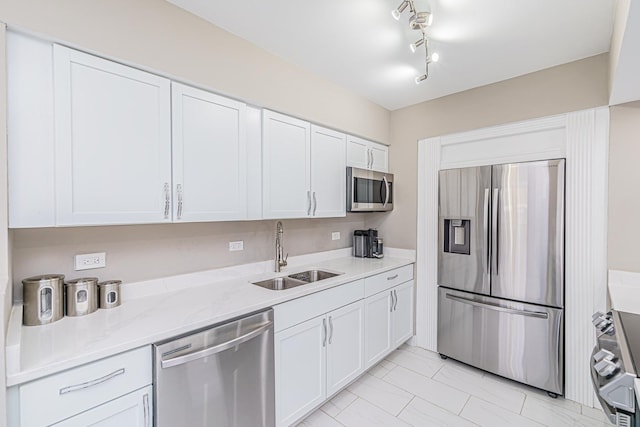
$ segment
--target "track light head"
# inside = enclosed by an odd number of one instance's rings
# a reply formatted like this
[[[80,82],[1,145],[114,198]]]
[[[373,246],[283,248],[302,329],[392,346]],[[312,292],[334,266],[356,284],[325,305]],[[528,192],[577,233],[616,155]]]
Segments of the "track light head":
[[[415,42],[409,45],[410,50],[414,53],[415,53],[418,47],[419,47],[425,43],[425,38],[423,34],[423,37]]]
[[[439,54],[436,52],[435,52],[428,58],[429,62],[434,62],[434,63],[439,61]]]
[[[399,20],[400,17],[402,13],[409,5],[409,0],[403,0],[401,4],[395,9],[391,12],[392,15],[394,19]]]
[[[418,84],[419,84],[427,79],[428,75],[426,72],[425,74],[418,76],[415,79],[415,83]]]

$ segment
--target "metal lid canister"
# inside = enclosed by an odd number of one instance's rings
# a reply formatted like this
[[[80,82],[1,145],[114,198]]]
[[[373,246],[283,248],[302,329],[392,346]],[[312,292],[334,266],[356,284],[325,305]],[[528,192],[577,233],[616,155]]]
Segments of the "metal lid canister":
[[[121,304],[120,292],[120,288],[122,281],[118,280],[111,280],[98,283],[99,291],[99,308],[104,309],[108,309],[116,307]]]
[[[89,314],[97,310],[98,302],[98,291],[97,286],[98,282],[98,278],[91,277],[87,278],[81,278],[70,280],[65,282],[66,305],[66,316],[81,316]]]
[[[65,276],[61,274],[50,274],[46,275],[36,276],[22,280],[23,288],[23,324],[26,326],[34,326],[52,323],[61,319],[64,315],[64,289],[63,285]]]

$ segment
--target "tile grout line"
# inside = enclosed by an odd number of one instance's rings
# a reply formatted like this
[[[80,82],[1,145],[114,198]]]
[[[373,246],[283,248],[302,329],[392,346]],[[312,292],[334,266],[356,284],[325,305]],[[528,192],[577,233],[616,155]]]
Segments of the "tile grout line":
[[[415,400],[417,396],[412,394],[413,397],[409,400],[405,406],[401,409],[395,417],[399,419],[399,415]]]
[[[465,403],[460,410],[456,415],[460,417],[461,417],[461,413],[462,413],[469,402],[472,396],[470,393],[469,396],[466,401]]]

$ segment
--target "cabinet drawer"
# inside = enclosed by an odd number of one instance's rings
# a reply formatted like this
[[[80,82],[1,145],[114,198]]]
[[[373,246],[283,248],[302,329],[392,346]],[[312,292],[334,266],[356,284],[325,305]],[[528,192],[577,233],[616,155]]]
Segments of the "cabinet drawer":
[[[21,425],[26,426],[37,426],[48,425],[94,407],[152,383],[151,354],[150,346],[147,346],[91,363],[20,386],[20,407]]]
[[[397,268],[365,279],[365,297],[367,297],[397,285],[413,279],[413,264],[411,264],[406,266]]]
[[[335,309],[346,305],[363,298],[364,283],[362,279],[307,296],[278,305],[274,306],[274,319],[276,332],[283,330],[307,320],[324,314]]]

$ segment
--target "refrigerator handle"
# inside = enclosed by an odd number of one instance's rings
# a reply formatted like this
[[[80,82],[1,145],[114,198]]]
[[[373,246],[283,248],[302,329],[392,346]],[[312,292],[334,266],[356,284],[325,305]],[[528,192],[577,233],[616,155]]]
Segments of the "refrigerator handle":
[[[499,211],[498,207],[499,203],[499,188],[493,188],[493,195],[492,203],[493,201],[492,212],[492,234],[491,245],[493,249],[493,273],[497,276],[499,273],[499,265],[498,260],[499,256],[498,221],[499,220],[498,215]]]
[[[505,313],[524,316],[544,319],[548,319],[549,314],[545,312],[534,311],[515,309],[501,306],[498,304],[487,302],[477,301],[471,298],[467,298],[447,293],[444,296],[448,299],[477,307]]]
[[[490,189],[486,188],[484,191],[484,224],[483,222],[484,230],[484,239],[483,264],[485,267],[485,271],[488,275],[490,272],[490,254],[491,248],[489,242],[490,242],[489,227],[489,195]]]

